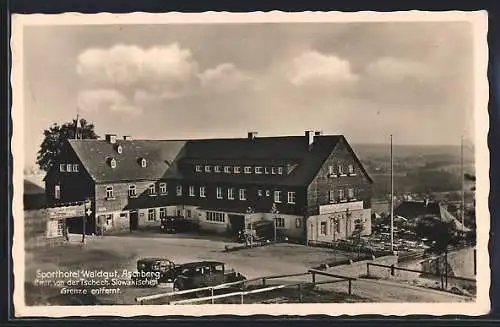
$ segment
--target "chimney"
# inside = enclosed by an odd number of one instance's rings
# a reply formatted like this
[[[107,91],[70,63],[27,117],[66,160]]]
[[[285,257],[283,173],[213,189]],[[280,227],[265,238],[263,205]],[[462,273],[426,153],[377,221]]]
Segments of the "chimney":
[[[115,144],[116,142],[116,134],[106,134],[105,136],[105,140],[111,144]]]
[[[312,131],[305,131],[305,136],[309,146],[311,146],[313,144],[314,140],[314,132]]]
[[[258,133],[259,132],[252,131],[254,132],[248,132],[248,139],[252,140],[255,139]]]
[[[123,140],[132,140],[132,136],[126,135],[124,137],[123,135]]]

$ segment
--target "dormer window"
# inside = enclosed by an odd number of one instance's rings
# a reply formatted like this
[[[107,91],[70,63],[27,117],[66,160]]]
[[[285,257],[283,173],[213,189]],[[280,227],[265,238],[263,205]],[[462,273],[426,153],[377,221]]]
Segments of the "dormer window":
[[[147,167],[147,162],[145,158],[142,158],[140,161],[141,167],[143,168]]]
[[[283,167],[278,167],[278,174],[281,175],[283,174]]]
[[[355,175],[354,170],[354,165],[350,164],[349,166],[348,164],[348,171],[349,175]]]
[[[262,167],[257,167],[259,166],[255,167],[255,174],[262,174]]]
[[[210,173],[211,171],[211,166],[207,165],[203,168],[205,168],[205,172]]]
[[[343,175],[343,166],[342,165],[338,165],[338,171],[339,175]]]
[[[196,165],[195,167],[195,171],[198,172],[202,172],[202,166],[200,165]]]
[[[60,164],[60,172],[65,172],[65,169],[66,165],[64,164]]]
[[[224,166],[224,173],[231,173],[231,166]]]
[[[252,170],[252,167],[250,166],[245,166],[244,169],[244,173],[247,174],[251,174]]]
[[[240,166],[234,166],[234,172],[235,174],[239,174],[241,171],[241,170]]]
[[[109,163],[110,167],[114,169],[115,167],[116,169],[117,164],[116,159],[112,158],[109,160]]]
[[[267,174],[269,174],[269,168],[267,167],[264,168],[264,173]]]
[[[219,173],[221,172],[221,167],[219,165],[215,165],[217,166],[214,166],[214,172]]]
[[[123,147],[120,145],[119,144],[116,148],[117,153],[122,154],[123,150]]]
[[[276,167],[272,167],[271,170],[271,174],[275,175],[276,173]]]

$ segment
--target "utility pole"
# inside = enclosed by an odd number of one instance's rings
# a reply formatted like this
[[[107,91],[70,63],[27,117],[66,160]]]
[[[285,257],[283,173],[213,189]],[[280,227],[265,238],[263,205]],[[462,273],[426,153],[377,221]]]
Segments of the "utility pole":
[[[277,242],[277,214],[279,214],[279,211],[278,211],[275,203],[274,202],[271,209],[271,213],[274,215],[273,220],[273,224],[274,240],[275,245]]]
[[[92,214],[91,205],[91,204],[90,200],[86,200],[84,204],[84,212],[82,224],[82,243],[85,243],[86,227],[87,218]]]
[[[391,252],[395,251],[394,250],[394,179],[393,168],[394,170],[393,163],[393,144],[392,133],[390,136],[390,161],[391,169],[390,167],[391,175],[391,194],[390,223],[390,228],[391,234],[390,232],[391,244]]]
[[[464,153],[463,134],[461,137],[461,214],[462,232],[466,231],[465,230],[464,220],[465,208],[465,201],[464,180]]]

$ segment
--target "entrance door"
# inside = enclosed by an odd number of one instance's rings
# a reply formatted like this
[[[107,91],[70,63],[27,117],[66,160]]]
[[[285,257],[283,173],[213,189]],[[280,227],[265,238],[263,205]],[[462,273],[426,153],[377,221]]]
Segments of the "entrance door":
[[[130,211],[129,219],[130,221],[130,231],[137,230],[138,228],[138,212],[136,211]]]
[[[244,230],[245,228],[245,217],[242,215],[234,215],[230,214],[228,215],[231,228],[231,231],[234,236],[237,236],[239,231]]]

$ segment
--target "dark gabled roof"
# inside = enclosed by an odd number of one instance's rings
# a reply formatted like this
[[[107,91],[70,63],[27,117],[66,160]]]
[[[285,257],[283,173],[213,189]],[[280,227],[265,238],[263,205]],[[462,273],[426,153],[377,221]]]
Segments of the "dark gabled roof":
[[[395,214],[409,219],[413,219],[418,217],[429,216],[434,216],[439,217],[441,216],[441,212],[440,208],[439,203],[435,202],[428,202],[426,205],[426,201],[403,201],[395,210]]]
[[[68,140],[70,145],[77,155],[85,168],[96,183],[141,180],[156,180],[161,178],[172,164],[176,158],[186,142],[182,141],[146,140],[117,140],[115,145],[103,140]],[[116,159],[116,167],[112,168],[109,163],[110,158]],[[143,158],[146,159],[147,166],[142,168],[139,161]],[[121,145],[123,149],[122,154],[118,153],[116,149],[117,145]]]

